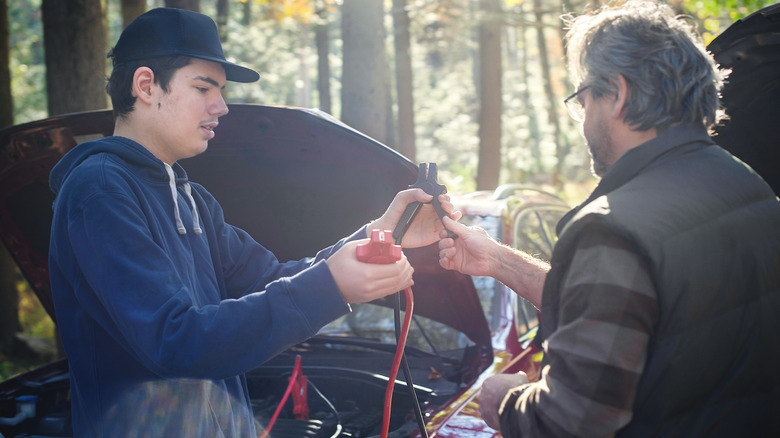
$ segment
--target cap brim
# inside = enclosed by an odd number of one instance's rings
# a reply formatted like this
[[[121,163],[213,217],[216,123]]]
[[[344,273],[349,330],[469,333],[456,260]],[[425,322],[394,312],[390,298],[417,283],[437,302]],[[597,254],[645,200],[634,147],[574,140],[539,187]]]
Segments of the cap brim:
[[[259,73],[252,69],[228,62],[221,62],[225,70],[227,80],[230,81],[242,83],[249,83],[257,81],[259,78]]]
[[[227,81],[243,83],[249,83],[257,81],[260,77],[258,72],[249,68],[241,66],[219,58],[187,54],[186,56],[190,56],[209,61],[216,62],[222,65],[225,71]]]

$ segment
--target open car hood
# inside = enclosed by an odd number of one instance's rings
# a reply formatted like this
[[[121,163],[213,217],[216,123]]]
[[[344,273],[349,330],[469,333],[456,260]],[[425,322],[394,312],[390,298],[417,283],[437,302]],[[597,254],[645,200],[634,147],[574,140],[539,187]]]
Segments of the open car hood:
[[[722,98],[729,120],[716,129],[715,141],[748,164],[768,182],[776,194],[780,195],[780,173],[777,169],[777,164],[780,160],[780,67],[780,3],[764,8],[733,24],[709,44],[708,49],[722,67],[732,70],[723,89]]]
[[[221,119],[216,136],[205,153],[181,162],[191,180],[201,183],[221,202],[227,222],[244,229],[283,261],[310,256],[382,214],[396,193],[416,182],[418,166],[396,152],[319,111],[296,108],[253,105],[229,105],[230,113]],[[56,321],[49,283],[47,254],[54,196],[48,186],[49,171],[65,153],[79,143],[113,134],[113,120],[111,111],[96,111],[59,116],[0,130],[0,236],[47,311]],[[439,267],[437,245],[405,251],[415,269],[415,313],[446,324],[462,332],[479,345],[490,345],[489,329],[471,278]],[[390,306],[392,300],[386,299],[379,303]]]

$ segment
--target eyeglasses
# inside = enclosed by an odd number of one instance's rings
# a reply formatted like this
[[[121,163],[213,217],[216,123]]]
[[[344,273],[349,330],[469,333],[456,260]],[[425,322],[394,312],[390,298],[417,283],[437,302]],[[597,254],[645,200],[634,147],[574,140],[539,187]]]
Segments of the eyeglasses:
[[[572,94],[564,100],[564,103],[570,116],[575,120],[579,122],[583,122],[585,113],[583,105],[578,95],[586,90],[592,86],[587,85],[581,88]]]

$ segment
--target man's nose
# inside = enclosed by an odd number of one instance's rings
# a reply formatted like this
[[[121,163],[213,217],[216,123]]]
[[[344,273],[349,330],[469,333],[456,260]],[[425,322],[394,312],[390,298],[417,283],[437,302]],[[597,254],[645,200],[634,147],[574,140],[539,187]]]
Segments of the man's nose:
[[[221,94],[220,94],[216,102],[212,106],[211,113],[219,117],[226,115],[229,111],[229,110],[225,101]]]

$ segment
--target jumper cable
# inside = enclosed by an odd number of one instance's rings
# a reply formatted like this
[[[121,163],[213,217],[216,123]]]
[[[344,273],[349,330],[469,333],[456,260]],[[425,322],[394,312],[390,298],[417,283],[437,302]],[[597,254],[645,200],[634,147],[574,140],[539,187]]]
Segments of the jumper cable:
[[[395,326],[397,345],[385,395],[381,438],[388,438],[393,390],[398,371],[402,364],[414,407],[419,430],[422,437],[427,438],[427,432],[405,353],[405,347],[414,307],[413,291],[409,287],[405,289],[406,306],[403,324],[400,324],[400,293],[395,293]],[[378,264],[387,264],[397,262],[401,257],[401,240],[422,206],[421,202],[413,202],[408,205],[394,231],[372,230],[370,242],[356,247],[356,257],[363,262]],[[306,379],[301,370],[301,359],[298,354],[289,384],[280,404],[277,408],[261,438],[267,437],[288,397],[294,391],[293,397],[296,402],[294,412],[298,418],[309,416],[306,401]],[[418,181],[409,188],[420,188],[434,197],[431,202],[440,220],[446,215],[437,196],[446,192],[446,187],[436,181],[437,175],[436,163],[421,163],[419,166]],[[448,236],[452,238],[458,237],[447,229]],[[393,244],[389,238],[390,234],[394,240]]]
[[[446,186],[437,182],[437,167],[436,163],[420,163],[419,165],[417,181],[408,188],[420,188],[426,193],[433,196],[431,203],[438,217],[442,219],[447,215],[438,199],[439,195],[447,192]],[[393,237],[396,244],[400,245],[404,235],[421,208],[423,204],[420,202],[412,202],[407,207],[393,232]],[[448,237],[455,239],[458,235],[447,229]]]
[[[266,438],[270,432],[289,396],[292,392],[295,403],[294,412],[299,420],[304,416],[308,419],[308,406],[306,403],[306,392],[307,384],[306,377],[302,374],[301,359],[301,355],[296,355],[295,365],[292,374],[289,378],[289,383],[280,403],[271,418],[266,428],[260,438]],[[303,404],[300,403],[302,398]]]
[[[400,334],[397,339],[397,346],[385,394],[381,438],[387,438],[389,429],[393,392],[398,371],[404,354],[404,350],[413,311],[413,296],[411,288],[405,288],[406,299],[406,308],[404,322]],[[370,242],[356,246],[356,255],[359,261],[376,264],[391,264],[401,259],[401,245],[393,244],[389,238],[392,232],[374,229],[371,234]]]
[[[397,349],[385,397],[385,412],[383,419],[382,438],[386,438],[389,428],[390,406],[392,398],[392,393],[399,366],[403,365],[404,372],[409,393],[413,403],[414,411],[421,437],[427,438],[428,436],[424,418],[422,414],[404,349],[413,311],[413,295],[410,287],[405,290],[406,296],[406,309],[403,326],[400,321],[400,293],[395,293],[394,306],[395,331],[397,343]],[[394,245],[388,247],[386,241],[385,232],[372,229],[372,242],[365,246],[384,247],[385,252],[390,251],[388,248],[399,252],[398,259],[400,259],[401,243],[412,222],[424,204],[418,202],[413,202],[408,205],[392,233]],[[437,163],[420,163],[417,181],[408,188],[420,188],[432,197],[431,203],[440,220],[447,216],[438,198],[441,194],[446,193],[446,186],[437,182]],[[458,238],[453,232],[447,230],[448,236],[452,238]],[[374,243],[374,233],[378,233],[376,239],[382,243]],[[361,250],[359,245],[358,251],[370,251],[365,248]],[[393,261],[385,261],[386,264]]]
[[[443,218],[448,215],[444,210],[439,200],[439,195],[447,192],[446,186],[437,182],[437,167],[436,163],[420,163],[418,169],[418,177],[415,183],[408,188],[419,188],[432,197],[431,204],[443,224]],[[402,351],[401,362],[407,382],[408,391],[413,403],[414,412],[420,433],[422,438],[428,438],[425,422],[417,396],[405,352]],[[423,205],[421,202],[413,202],[408,205],[392,233],[395,244],[400,246],[404,235],[408,230],[412,222],[419,212]],[[400,305],[400,293],[396,293],[394,301],[394,317],[396,337],[399,341],[401,336]],[[444,227],[449,237],[455,239],[457,235]],[[411,300],[407,299],[407,307]]]

